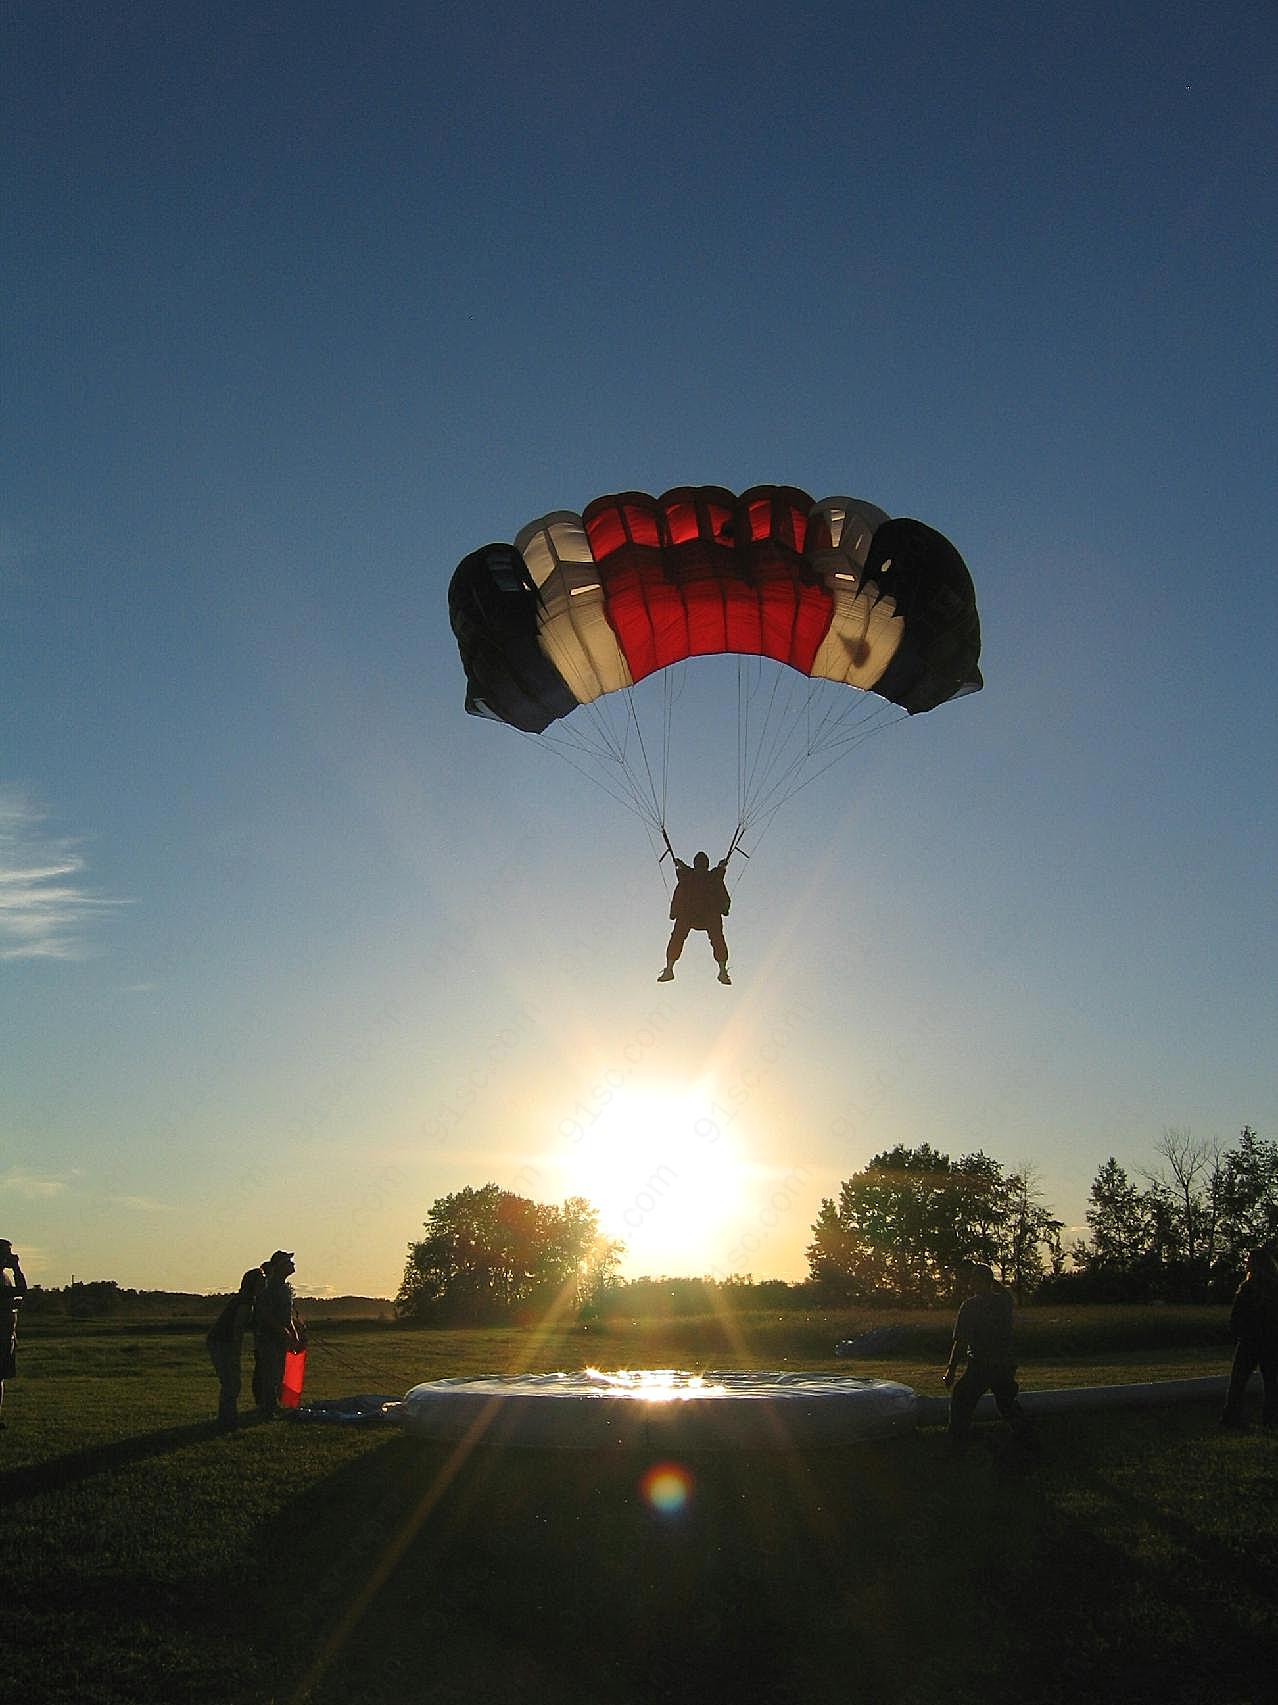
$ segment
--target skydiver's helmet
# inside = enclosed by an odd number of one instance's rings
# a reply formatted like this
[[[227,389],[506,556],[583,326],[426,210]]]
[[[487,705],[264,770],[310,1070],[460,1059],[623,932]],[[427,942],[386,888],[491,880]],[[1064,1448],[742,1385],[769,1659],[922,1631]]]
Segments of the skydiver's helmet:
[[[693,861],[695,869],[703,872],[709,870],[709,862],[708,855],[703,851],[699,851],[695,856]]]

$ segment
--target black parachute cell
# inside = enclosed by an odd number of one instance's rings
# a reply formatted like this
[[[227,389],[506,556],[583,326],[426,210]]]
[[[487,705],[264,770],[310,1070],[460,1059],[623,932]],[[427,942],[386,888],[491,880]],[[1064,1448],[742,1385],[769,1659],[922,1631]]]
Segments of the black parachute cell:
[[[905,622],[904,638],[873,691],[913,714],[928,711],[954,697],[979,690],[984,685],[978,663],[980,651],[980,626],[972,580],[961,555],[948,539],[919,521],[898,517],[882,523],[873,535],[863,579],[878,584],[881,595],[891,597]]]
[[[493,718],[535,735],[575,708],[578,701],[538,644],[539,595],[521,555],[509,544],[493,543],[470,554],[458,565],[449,586],[449,614],[467,681],[466,712]]]

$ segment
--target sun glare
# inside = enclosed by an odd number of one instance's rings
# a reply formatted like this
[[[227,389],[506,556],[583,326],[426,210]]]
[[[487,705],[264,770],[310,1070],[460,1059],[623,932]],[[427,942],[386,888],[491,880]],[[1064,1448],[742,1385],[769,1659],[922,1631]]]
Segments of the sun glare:
[[[699,1086],[691,1090],[621,1089],[589,1122],[579,1121],[565,1135],[568,1146],[562,1162],[566,1191],[586,1197],[599,1211],[601,1232],[626,1244],[625,1270],[630,1274],[700,1274],[714,1270],[732,1241],[741,1212],[745,1160],[742,1136],[734,1120],[730,1129],[711,1094]]]

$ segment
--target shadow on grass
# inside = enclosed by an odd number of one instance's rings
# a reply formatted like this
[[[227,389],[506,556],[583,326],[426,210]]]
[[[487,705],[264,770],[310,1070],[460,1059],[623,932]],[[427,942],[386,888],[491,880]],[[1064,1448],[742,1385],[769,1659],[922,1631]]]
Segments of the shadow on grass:
[[[1038,1630],[1034,1642],[1011,1654],[1039,1705],[1072,1705],[1084,1698],[1121,1700],[1128,1705],[1251,1705],[1271,1690],[1274,1609],[1278,1598],[1272,1571],[1277,1548],[1262,1500],[1239,1496],[1234,1542],[1215,1533],[1221,1504],[1242,1490],[1230,1480],[1236,1464],[1212,1459],[1217,1441],[1212,1410],[1198,1406],[1119,1419],[1097,1414],[1054,1429],[1052,1457],[1045,1474],[1046,1520],[1036,1565],[1009,1573],[1000,1585],[1007,1627]],[[1180,1484],[1157,1484],[1145,1470],[1152,1467]]]
[[[168,1454],[191,1444],[218,1436],[220,1430],[213,1420],[162,1429],[97,1446],[93,1446],[40,1462],[0,1472],[0,1508],[15,1504],[26,1498],[62,1489],[100,1474]]]
[[[1255,1700],[1269,1683],[1274,1588],[1247,1561],[1246,1546],[1268,1531],[1262,1514],[1236,1549],[1173,1500],[1144,1501],[1108,1471],[1114,1424],[1101,1416],[1065,1429],[1044,1426],[1044,1456],[1029,1463],[990,1430],[986,1447],[951,1463],[941,1433],[806,1455],[728,1452],[686,1458],[687,1503],[663,1514],[640,1490],[650,1460],[637,1455],[479,1449],[464,1458],[398,1437],[350,1462],[295,1500],[264,1537],[261,1625],[251,1637],[277,1651],[278,1705],[398,1705],[427,1688],[433,1705],[569,1704],[630,1705],[736,1697],[784,1705],[844,1705],[850,1695],[882,1705],[1001,1705],[1031,1697],[1043,1705],[1093,1698],[1181,1705]],[[1187,1417],[1168,1440],[1154,1423],[1134,1439],[1173,1463],[1204,1447],[1203,1424]],[[1261,1538],[1261,1571],[1273,1565],[1273,1543]]]
[[[364,1705],[413,1697],[428,1678],[432,1705],[579,1702],[585,1688],[599,1702],[741,1699],[845,1701],[850,1685],[877,1705],[951,1697],[951,1656],[968,1600],[959,1580],[966,1553],[945,1539],[951,1512],[934,1497],[943,1441],[921,1438],[818,1454],[724,1452],[685,1458],[687,1501],[663,1513],[645,1497],[640,1484],[653,1461],[637,1453],[541,1452],[479,1447],[462,1462],[441,1449],[397,1439],[299,1496],[267,1540],[266,1578],[288,1583],[262,1603],[263,1629],[301,1629],[281,1661],[289,1682],[279,1699],[328,1705],[357,1696]],[[297,1579],[307,1581],[303,1626],[298,1621]]]

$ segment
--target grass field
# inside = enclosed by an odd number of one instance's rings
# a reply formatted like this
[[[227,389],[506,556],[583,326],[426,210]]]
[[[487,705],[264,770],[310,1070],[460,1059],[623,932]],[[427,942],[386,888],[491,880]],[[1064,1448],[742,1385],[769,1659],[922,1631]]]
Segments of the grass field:
[[[835,1701],[897,1702],[1148,1701],[1243,1705],[1273,1697],[1278,1439],[1268,1433],[1220,1434],[1212,1405],[1045,1422],[1040,1456],[1028,1462],[994,1444],[951,1463],[938,1430],[840,1452],[707,1454],[688,1461],[693,1496],[679,1516],[660,1516],[639,1496],[640,1456],[430,1448],[386,1428],[273,1423],[223,1438],[209,1428],[216,1387],[197,1332],[37,1325],[31,1321],[6,1398],[0,1485],[6,1564],[0,1682],[27,1705],[79,1705],[453,1702]],[[892,1362],[838,1362],[832,1345],[875,1319],[819,1314],[623,1323],[606,1332],[412,1332],[394,1328],[317,1327],[307,1397],[401,1390],[420,1379],[461,1373],[629,1366],[817,1368],[883,1374],[938,1394],[949,1320],[906,1315],[907,1342]],[[1018,1325],[1027,1388],[1224,1372],[1229,1354],[1220,1310],[1023,1310]]]

